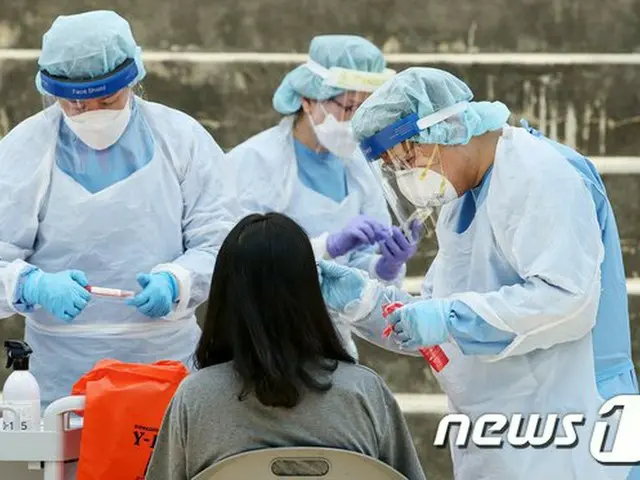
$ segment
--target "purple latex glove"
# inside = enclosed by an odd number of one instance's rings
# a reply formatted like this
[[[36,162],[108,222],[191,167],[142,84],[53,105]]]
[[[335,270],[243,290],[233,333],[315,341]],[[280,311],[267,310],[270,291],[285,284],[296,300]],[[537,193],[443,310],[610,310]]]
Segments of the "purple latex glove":
[[[364,215],[360,215],[352,220],[342,231],[329,235],[326,246],[328,254],[333,258],[341,256],[357,248],[368,245],[373,245],[388,238],[390,234],[389,228],[376,220]]]
[[[403,266],[417,251],[417,244],[416,239],[420,237],[421,227],[420,223],[414,222],[411,226],[413,240],[409,241],[401,230],[395,226],[392,227],[392,234],[387,240],[380,242],[380,249],[381,257],[378,261],[375,267],[375,272],[380,279],[387,281],[392,281],[398,276]]]

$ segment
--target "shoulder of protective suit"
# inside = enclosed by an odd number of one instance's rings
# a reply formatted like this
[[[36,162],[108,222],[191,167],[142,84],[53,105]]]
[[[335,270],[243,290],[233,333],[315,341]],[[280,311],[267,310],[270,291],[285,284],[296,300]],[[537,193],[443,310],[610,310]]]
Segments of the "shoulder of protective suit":
[[[60,114],[52,111],[42,111],[26,119],[17,125],[5,136],[0,141],[0,168],[4,176],[13,171],[23,172],[28,171],[34,165],[41,166],[43,158],[49,150],[53,148],[59,126]]]
[[[291,161],[290,156],[293,155],[293,148],[291,144],[291,136],[282,130],[281,126],[278,125],[261,132],[248,139],[235,147],[227,153],[227,158],[238,167],[242,167],[245,172],[250,171],[257,173],[269,171],[277,171]]]
[[[582,183],[581,177],[561,153],[546,142],[530,134],[522,128],[510,128],[501,140],[497,150],[492,177],[492,184],[498,180],[502,186],[512,185],[506,192],[511,192],[515,195],[524,195],[537,190],[543,192],[554,188],[567,187],[571,184]]]
[[[184,174],[193,162],[204,162],[208,163],[213,160],[220,162],[224,161],[224,152],[212,136],[196,119],[181,111],[156,103],[140,100],[141,111],[154,136],[154,140],[162,145],[164,150],[170,153],[171,159],[180,173]]]
[[[161,104],[138,99],[139,104],[147,122],[153,130],[160,134],[161,137],[173,138],[177,141],[184,142],[185,137],[192,137],[201,134],[211,136],[207,131],[196,119],[184,112]]]
[[[295,155],[291,141],[290,129],[284,129],[281,124],[257,134],[234,148],[226,156],[232,175],[238,202],[246,207],[251,211],[281,211],[287,207],[293,185],[297,178],[295,174]]]
[[[487,200],[487,208],[491,219],[501,219],[514,218],[522,215],[526,206],[545,205],[550,206],[557,201],[559,209],[564,198],[579,189],[586,189],[581,176],[562,155],[545,141],[530,134],[522,128],[509,128],[501,139],[496,153]]]
[[[283,132],[281,127],[277,125],[254,135],[243,142],[239,144],[229,151],[228,155],[234,158],[238,161],[242,161],[244,156],[250,154],[257,155],[265,159],[281,157],[282,151],[287,147],[286,143],[290,140],[290,136]]]

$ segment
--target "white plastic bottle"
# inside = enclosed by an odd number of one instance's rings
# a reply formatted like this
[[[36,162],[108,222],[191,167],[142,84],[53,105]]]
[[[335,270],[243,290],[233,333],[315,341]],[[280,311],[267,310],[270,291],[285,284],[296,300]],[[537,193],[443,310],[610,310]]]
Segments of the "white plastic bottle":
[[[7,355],[7,368],[13,367],[13,371],[5,382],[2,393],[2,402],[20,413],[20,428],[15,428],[13,414],[9,412],[3,412],[2,427],[3,431],[11,431],[40,430],[40,388],[35,378],[29,371],[29,356],[34,352],[26,342],[19,340],[7,340],[4,344]]]

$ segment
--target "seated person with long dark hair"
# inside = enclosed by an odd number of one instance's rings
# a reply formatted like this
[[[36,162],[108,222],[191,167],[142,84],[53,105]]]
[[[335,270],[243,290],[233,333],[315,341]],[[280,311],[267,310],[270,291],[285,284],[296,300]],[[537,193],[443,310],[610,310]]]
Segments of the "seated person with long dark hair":
[[[205,325],[195,356],[197,371],[183,381],[166,412],[147,475],[147,479],[186,480],[224,458],[241,452],[263,448],[293,446],[321,446],[355,451],[381,460],[412,480],[425,478],[401,410],[384,381],[371,370],[354,362],[343,346],[323,301],[313,251],[307,235],[294,221],[280,213],[247,216],[231,231],[221,247],[213,276]]]

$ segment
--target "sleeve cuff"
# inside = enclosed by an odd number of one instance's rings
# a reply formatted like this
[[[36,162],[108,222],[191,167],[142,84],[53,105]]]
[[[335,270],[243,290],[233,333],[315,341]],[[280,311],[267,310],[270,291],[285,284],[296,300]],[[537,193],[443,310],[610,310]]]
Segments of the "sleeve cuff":
[[[452,341],[456,343],[464,355],[490,356],[494,355],[498,355],[507,348],[516,336],[514,333],[497,329],[488,323],[472,309],[464,303],[457,300],[453,300],[448,304],[447,309],[448,314],[446,319],[447,327]]]
[[[376,307],[378,298],[380,291],[379,283],[375,280],[369,279],[367,277],[365,286],[362,293],[361,298],[346,307],[344,311],[338,314],[342,320],[349,324],[355,323],[370,315],[374,308]]]
[[[310,239],[311,244],[316,260],[322,259],[326,260],[330,260],[333,258],[328,254],[327,247],[327,240],[330,233],[326,232],[318,236]]]
[[[22,260],[15,260],[3,268],[3,275],[2,282],[7,296],[6,301],[10,308],[17,313],[23,313],[33,311],[35,306],[22,303],[22,287],[25,277],[38,268]]]
[[[151,273],[168,273],[172,275],[177,284],[177,288],[178,292],[177,297],[177,304],[175,310],[166,317],[170,319],[180,319],[188,309],[189,300],[191,297],[192,281],[190,271],[180,265],[173,263],[168,263],[166,264],[161,264],[153,268]]]
[[[172,293],[172,301],[173,303],[177,303],[179,296],[179,289],[176,277],[172,274],[168,272],[161,272],[157,274],[166,276],[170,284],[171,289]]]

